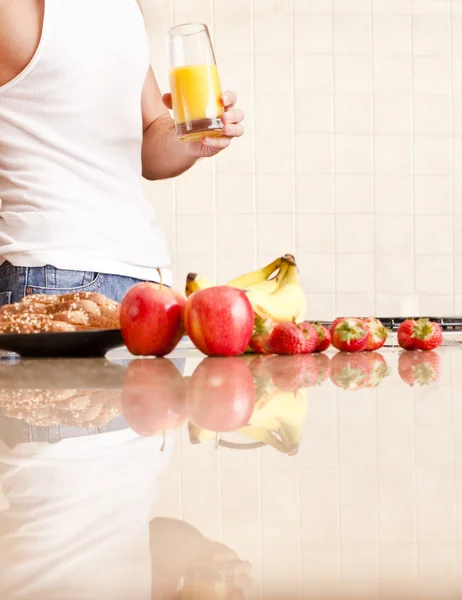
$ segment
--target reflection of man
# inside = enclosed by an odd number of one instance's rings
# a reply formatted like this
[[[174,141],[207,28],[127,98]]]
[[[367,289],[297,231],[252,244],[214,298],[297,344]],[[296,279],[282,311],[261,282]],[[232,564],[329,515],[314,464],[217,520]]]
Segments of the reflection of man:
[[[250,564],[239,559],[235,552],[223,544],[208,540],[197,530],[186,522],[167,518],[154,518],[150,524],[150,538],[153,573],[152,600],[175,600],[180,598],[186,600],[244,600],[244,589],[249,585],[251,568]]]

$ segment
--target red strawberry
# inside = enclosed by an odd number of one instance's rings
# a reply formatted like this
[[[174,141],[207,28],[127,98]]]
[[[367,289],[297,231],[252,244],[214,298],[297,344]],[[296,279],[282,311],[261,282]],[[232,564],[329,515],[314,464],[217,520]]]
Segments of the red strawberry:
[[[317,345],[318,337],[317,332],[313,325],[306,322],[299,325],[288,322],[276,325],[269,338],[268,347],[269,351],[275,354],[280,354],[285,355],[311,353]]]
[[[427,319],[422,318],[417,320],[412,319],[408,319],[401,324],[398,330],[398,342],[403,349],[410,350],[421,350],[426,351],[433,350],[440,346],[442,342],[442,330],[440,325]]]
[[[442,343],[443,338],[442,335],[442,328],[438,323],[430,321],[429,319],[419,319],[414,329],[414,345],[415,349],[425,351],[430,351],[439,347]]]
[[[370,317],[363,320],[369,331],[369,336],[365,351],[375,351],[381,348],[384,344],[387,338],[388,332],[381,321],[374,317]]]
[[[332,333],[332,343],[334,347],[341,351],[350,352],[359,352],[364,351],[367,345],[369,334],[368,328],[361,319],[349,317],[338,321]]]
[[[414,341],[413,336],[415,323],[417,322],[413,319],[407,319],[399,325],[397,336],[398,342],[401,347],[406,350],[414,350]]]
[[[318,334],[318,342],[317,346],[313,352],[323,352],[328,349],[331,344],[332,337],[330,331],[324,326],[318,323],[313,323],[313,325],[316,329]]]
[[[416,351],[404,352],[399,356],[398,371],[401,379],[410,386],[417,384],[421,386],[429,384],[438,381],[440,374],[440,357],[437,353],[432,351],[424,353]]]
[[[326,355],[317,353],[310,356],[311,361],[315,362],[317,367],[317,378],[313,385],[321,385],[330,377],[331,373],[331,362],[330,358]],[[311,372],[305,375],[305,387],[311,387],[312,383],[311,384],[312,378],[306,376],[314,372],[314,366]]]
[[[345,317],[338,317],[330,324],[329,329],[331,333],[332,334],[338,323],[339,323],[345,319]]]
[[[260,354],[266,354],[270,353],[267,346],[269,338],[271,332],[274,327],[274,323],[271,321],[264,321],[258,317],[255,317],[254,331],[251,339],[249,343],[249,351]]]

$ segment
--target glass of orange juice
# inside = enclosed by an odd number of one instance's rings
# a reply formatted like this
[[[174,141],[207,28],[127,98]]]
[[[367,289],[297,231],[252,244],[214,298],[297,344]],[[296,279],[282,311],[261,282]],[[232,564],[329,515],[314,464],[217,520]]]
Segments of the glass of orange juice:
[[[177,133],[180,139],[186,141],[199,141],[205,137],[219,137],[223,135],[221,118],[224,109],[220,101],[221,89],[219,75],[214,52],[208,29],[205,24],[195,24],[191,23],[172,27],[169,34],[170,52],[170,85],[174,117]]]

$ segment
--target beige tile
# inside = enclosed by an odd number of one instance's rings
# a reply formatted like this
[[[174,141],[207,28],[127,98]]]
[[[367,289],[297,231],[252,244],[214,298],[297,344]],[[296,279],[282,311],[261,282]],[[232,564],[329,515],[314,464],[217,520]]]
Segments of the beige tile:
[[[416,494],[415,471],[414,465],[410,463],[406,464],[395,463],[393,464],[380,464],[378,471],[379,487],[379,500],[380,506],[390,506],[399,507],[403,505],[416,505]]]
[[[299,479],[297,470],[278,470],[266,470],[261,473],[261,511],[274,510],[281,510],[288,506],[295,510],[299,503]]]
[[[228,148],[216,158],[216,172],[219,174],[231,174],[235,175],[246,174],[250,174],[254,172],[254,159],[255,155],[252,135],[245,135],[241,139],[237,140]]]
[[[304,430],[304,437],[299,452],[300,467],[329,467],[338,465],[338,439],[336,427],[309,427]]]
[[[228,471],[222,470],[220,474],[220,479],[222,502],[223,510],[242,511],[242,513],[248,512],[253,514],[257,514],[260,508],[260,501],[259,478],[256,470],[248,471],[239,470],[237,471]],[[275,474],[275,479],[279,479],[279,476]]]
[[[296,17],[294,24],[294,47],[296,53],[319,54],[329,54],[332,50],[332,17],[327,14],[312,14],[308,16],[304,14],[301,14]]]
[[[335,294],[320,294],[308,293],[306,296],[310,320],[327,321],[332,321],[335,317]]]
[[[336,93],[352,93],[367,94],[371,93],[372,87],[372,64],[370,56],[362,55],[344,55],[340,54],[334,56],[334,66],[335,70],[334,87]]]
[[[363,54],[370,55],[371,51],[371,16],[366,14],[340,14],[336,13],[334,17],[334,52],[341,54]]]
[[[454,219],[454,249],[457,254],[462,254],[462,221],[461,217],[457,216]]]
[[[414,14],[444,15],[449,14],[450,6],[450,0],[412,0],[412,8]]]
[[[376,56],[374,59],[374,90],[376,94],[392,94],[405,95],[409,96],[411,94],[412,70],[411,58],[404,56]]]
[[[375,177],[375,210],[377,214],[409,215],[413,213],[413,200],[412,179],[410,175],[377,175]]]
[[[257,54],[261,53],[288,54],[292,46],[292,19],[290,13],[286,12],[279,11],[260,14],[254,21],[254,47]]]
[[[340,570],[342,579],[352,581],[352,580],[369,579],[377,577],[378,565],[378,545],[376,541],[371,541],[358,543],[342,543],[340,547]]]
[[[415,428],[416,465],[443,465],[452,464],[454,460],[452,428],[447,425],[421,426]]]
[[[412,0],[373,0],[373,11],[378,14],[410,14],[412,9]]]
[[[333,172],[333,137],[329,134],[307,134],[297,133],[295,137],[295,158],[296,170],[298,174],[328,174]]]
[[[414,90],[414,94],[441,94],[446,95],[450,93],[451,82],[450,67],[450,63],[446,57],[435,56],[415,56],[413,64]]]
[[[218,507],[220,494],[219,486],[218,471],[214,469],[196,469],[190,468],[188,469],[182,469],[181,476],[181,488],[182,504],[185,510],[194,511],[197,509],[205,510],[206,509],[214,509]]]
[[[403,217],[382,215],[376,218],[376,226],[375,230],[376,240],[376,252],[382,254],[387,255],[408,256],[413,254],[413,230],[414,226],[413,219],[407,216]]]
[[[369,174],[356,175],[358,174],[336,174],[334,179],[335,193],[335,205],[337,214],[369,214],[373,212],[374,201],[373,184],[373,176]]]
[[[372,156],[373,152],[372,139],[371,135],[351,135],[336,135],[334,152],[335,160],[335,169],[336,173],[372,173]]]
[[[303,546],[310,544],[320,543],[327,544],[337,544],[339,541],[339,513],[338,508],[334,505],[322,505],[315,508],[306,508],[302,510],[301,521],[301,533]]]
[[[174,214],[175,185],[173,180],[153,181],[148,181],[144,179],[142,180],[143,186],[143,191],[146,198],[152,205],[155,209],[157,215],[162,214],[160,213]]]
[[[414,400],[412,388],[404,387],[400,381],[393,381],[384,386],[377,387],[377,421],[380,426],[412,426],[414,423]]]
[[[412,171],[412,138],[409,136],[386,136],[376,136],[374,140],[374,153],[375,173],[381,175],[409,175]]]
[[[181,255],[186,255],[191,252],[191,248],[194,248],[195,253],[199,255],[206,254],[214,252],[215,224],[213,215],[178,215],[176,219],[176,244],[177,252]]]
[[[418,500],[419,504],[426,505],[432,504],[437,505],[441,504],[448,505],[453,502],[455,490],[455,477],[453,465],[436,465],[427,464],[416,467],[416,475]]]
[[[376,397],[374,392],[370,390],[360,390],[347,396],[340,396],[338,400],[338,419],[339,427],[350,426],[364,426],[369,427],[375,425],[377,420],[376,409]]]
[[[363,294],[353,293],[343,294],[339,293],[336,298],[336,315],[341,314],[352,314],[357,315],[360,317],[364,317],[376,313],[375,307],[374,294]]]
[[[227,451],[224,449],[220,453],[220,464],[223,472],[230,471],[253,471],[258,469],[258,450],[244,451],[237,451],[231,450]],[[233,272],[234,276],[244,270],[237,270]],[[220,278],[220,281],[227,281],[229,278]]]
[[[303,14],[307,14],[316,13],[314,14],[330,13],[332,10],[332,0],[312,0],[308,3],[304,0],[293,0],[294,13],[297,15]]]
[[[347,14],[367,14],[371,12],[371,4],[369,0],[333,0],[333,6],[335,13],[340,14],[346,13]]]
[[[420,389],[416,392],[415,405],[415,419],[416,425],[450,425],[452,421],[451,398],[451,392],[450,388],[432,387]]]
[[[376,506],[350,506],[342,505],[340,509],[340,540],[342,544],[362,544],[378,541],[378,515]]]
[[[235,11],[223,13],[219,12],[215,15],[214,39],[214,43],[217,53],[221,54],[225,53],[248,54],[252,52],[251,16],[249,11]]]
[[[302,567],[303,589],[303,598],[311,598],[311,593],[316,591],[316,598],[325,593],[329,598],[328,594],[332,592],[333,581],[337,581],[339,572],[339,548],[338,544],[329,544],[325,543],[319,544],[309,544],[307,543],[303,545],[303,562]]]
[[[300,271],[300,281],[303,288],[306,293],[315,294],[326,294],[335,292],[335,254],[313,254],[299,253],[297,247],[297,261]],[[313,318],[311,308],[309,311],[310,318]]]
[[[412,543],[416,541],[417,527],[417,518],[415,505],[411,504],[409,505],[401,505],[398,510],[393,506],[387,505],[379,507],[379,535],[381,543],[391,543],[395,544]]]
[[[363,134],[372,132],[372,99],[371,95],[361,94],[336,94],[335,99],[335,132],[339,134]]]
[[[457,311],[454,308],[454,298],[452,294],[443,295],[434,294],[430,295],[418,295],[416,299],[417,301],[418,313],[427,315],[446,314],[449,316],[456,316]]]
[[[385,55],[409,55],[411,52],[411,20],[407,14],[391,14],[375,12],[373,19],[373,36],[374,52],[376,56]]]
[[[186,283],[186,276],[191,272],[201,273],[213,280],[215,279],[215,258],[212,254],[202,255],[187,254],[183,255],[176,255],[175,260],[176,289],[183,289]]]
[[[192,171],[183,175],[176,180],[176,210],[178,215],[209,215],[214,213],[213,181],[209,176],[197,175]]]
[[[379,93],[374,96],[374,128],[376,134],[399,135],[410,134],[412,127],[412,100],[411,96],[401,94]]]
[[[296,176],[296,210],[297,214],[329,214],[334,212],[334,179],[332,175],[300,174]]]
[[[418,552],[416,544],[379,544],[379,557],[380,589],[385,597],[398,598],[405,593],[408,598],[418,598]]]
[[[450,50],[450,22],[449,15],[414,15],[412,19],[413,28],[412,35],[414,55],[428,55],[432,56],[439,55],[448,55]]]
[[[254,12],[256,15],[260,15],[270,13],[280,13],[284,14],[288,13],[290,14],[292,10],[292,4],[291,0],[255,0],[253,6]]]
[[[253,579],[257,575],[256,571],[260,568],[261,541],[260,538],[260,522],[259,513],[254,511],[238,509],[236,510],[223,510],[221,521],[222,531],[223,531],[222,542],[236,553],[241,560],[247,561],[251,564]]]
[[[219,254],[241,254],[252,255],[255,250],[255,234],[254,219],[253,215],[219,215],[217,218],[217,248]]]
[[[451,217],[447,216],[417,216],[415,219],[415,248],[416,254],[450,254],[453,250],[453,222]]]
[[[253,214],[254,210],[254,183],[253,176],[249,174],[242,174],[238,176],[231,174],[219,174],[215,176],[216,194],[216,202],[217,212],[219,215],[240,214]]]
[[[306,421],[307,427],[333,427],[337,426],[338,418],[338,411],[337,388],[327,383],[322,386],[316,386],[310,389],[309,398],[309,408]]]
[[[414,428],[406,426],[394,427],[380,427],[378,430],[378,444],[377,448],[378,454],[378,460],[381,465],[410,465],[414,464],[415,456],[414,443]]]
[[[375,427],[365,426],[344,426],[339,429],[339,461],[342,466],[374,466],[377,462],[377,432]]]
[[[252,89],[253,82],[252,55],[239,54],[233,53],[228,54],[224,53],[217,56],[218,65],[220,73],[220,77],[223,91],[227,89],[235,90],[239,95]]]
[[[382,315],[392,314],[401,317],[408,317],[409,314],[415,314],[415,299],[413,295],[405,295],[407,296],[392,294],[380,294],[376,294],[376,313]]]
[[[425,95],[416,95],[414,98],[414,133],[424,135],[448,135],[451,131],[451,99],[449,95]]]
[[[417,215],[447,215],[452,214],[452,181],[451,177],[446,175],[434,176],[428,176],[423,175],[414,177],[415,209]]]
[[[339,471],[339,494],[341,507],[348,506],[377,506],[378,502],[378,486],[377,469],[375,466],[371,467],[356,467],[342,466]]]
[[[453,293],[454,285],[454,256],[440,256],[436,257],[431,254],[426,256],[416,256],[415,260],[416,268],[415,274],[416,288],[417,292],[425,294],[439,294],[443,290],[447,293]],[[428,278],[429,271],[433,274],[432,278]]]
[[[292,173],[294,161],[293,135],[289,132],[280,131],[276,134],[269,131],[259,131],[256,137],[256,169],[258,174],[285,174]]]
[[[441,175],[449,174],[452,172],[451,139],[449,136],[414,136],[414,170],[417,175],[426,175],[430,174]]]
[[[293,215],[257,215],[257,250],[259,254],[271,254],[275,256],[295,252],[294,219]]]
[[[462,32],[462,14],[459,9],[459,13],[451,16],[452,38],[452,49],[453,55],[458,57],[462,56],[462,42],[461,38]],[[455,1],[452,5],[456,6]]]
[[[418,529],[419,541],[424,542],[456,542],[458,537],[457,522],[453,498],[447,503],[440,501],[437,503],[419,503],[418,512]]]
[[[269,96],[273,93],[275,78],[276,77],[281,90],[291,90],[293,85],[292,69],[290,68],[290,59],[287,55],[273,54],[270,57],[266,54],[256,54],[254,57],[255,79],[255,91],[259,94],[266,94]]]
[[[339,501],[338,490],[338,471],[336,467],[320,467],[306,468],[300,468],[299,478],[300,476],[300,502],[303,510],[304,508],[313,509],[318,506],[337,506]]]
[[[285,91],[278,94],[269,95],[265,93],[257,93],[255,99],[255,130],[257,134],[257,140],[260,133],[266,134],[269,132],[281,134],[288,133],[293,134],[295,125],[293,118],[288,118],[294,104],[294,98],[292,92],[289,87],[289,91]],[[282,115],[287,115],[287,118],[281,118]]]
[[[309,94],[320,95],[333,93],[333,55],[295,54],[295,92],[302,97],[302,94]],[[272,92],[274,81],[274,72],[281,72],[278,61],[269,68],[269,62],[265,61],[271,78],[271,88],[264,91]],[[281,73],[281,77],[287,78],[292,70],[288,68],[286,59],[284,59],[283,66],[285,72]],[[284,88],[284,79],[278,79],[278,85]],[[256,62],[257,83],[258,85],[258,62]]]
[[[182,517],[184,521],[196,528],[203,536],[213,540],[219,540],[221,536],[221,515],[217,504],[215,507],[207,508],[185,506]]]
[[[374,250],[374,217],[371,215],[338,215],[336,218],[336,253],[372,253]]]
[[[218,284],[223,284],[241,274],[250,271],[257,267],[254,254],[218,254],[217,259],[217,275],[216,280]]]
[[[333,116],[334,112],[333,107],[333,99],[332,95],[305,95],[296,98],[295,111],[295,121],[297,133],[316,134],[333,133],[334,127]]]
[[[413,256],[395,256],[391,255],[377,254],[376,259],[377,282],[376,287],[377,291],[381,293],[391,293],[412,294],[414,291],[414,260]],[[402,391],[400,388],[399,392],[400,396]]]
[[[453,140],[453,150],[454,170],[454,174],[458,176],[462,175],[462,137],[454,137]]]
[[[332,254],[334,251],[334,217],[329,215],[298,215],[296,220],[297,242],[297,251],[305,253],[323,253]]]
[[[371,254],[343,254],[337,256],[336,266],[337,270],[337,291],[340,293],[374,293],[375,280],[374,256]],[[358,273],[362,273],[360,277],[356,277]]]
[[[294,179],[292,175],[280,175],[267,174],[263,175],[257,175],[255,179],[256,191],[256,202],[257,214],[293,214],[295,201],[294,196]]]

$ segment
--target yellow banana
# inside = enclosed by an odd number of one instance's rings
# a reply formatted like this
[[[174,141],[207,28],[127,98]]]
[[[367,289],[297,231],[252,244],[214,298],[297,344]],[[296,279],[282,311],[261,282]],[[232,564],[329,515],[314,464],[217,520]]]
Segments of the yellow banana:
[[[304,320],[306,313],[306,300],[305,295],[300,286],[298,275],[298,270],[294,260],[289,265],[286,273],[277,290],[273,294],[268,294],[257,289],[251,288],[245,291],[256,315],[265,320],[269,319],[275,322],[281,322],[294,321],[299,323]]]
[[[198,291],[216,286],[216,283],[209,279],[203,276],[199,275],[195,273],[189,273],[187,276],[185,291],[186,297],[189,297],[193,293]]]
[[[294,455],[298,450],[298,445],[293,445],[289,439],[280,435],[279,430],[269,430],[259,426],[249,425],[240,429],[239,433],[255,441],[261,442],[266,445],[271,446],[281,453]]]
[[[259,290],[263,292],[268,294],[272,294],[276,292],[280,287],[286,276],[289,266],[288,260],[283,259],[276,275],[269,279],[251,285],[246,288],[248,290]]]
[[[235,287],[241,289],[246,289],[249,287],[259,283],[266,282],[271,276],[281,265],[284,259],[279,257],[273,261],[273,262],[262,268],[256,271],[246,273],[229,281],[226,285],[231,287]]]

